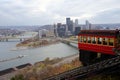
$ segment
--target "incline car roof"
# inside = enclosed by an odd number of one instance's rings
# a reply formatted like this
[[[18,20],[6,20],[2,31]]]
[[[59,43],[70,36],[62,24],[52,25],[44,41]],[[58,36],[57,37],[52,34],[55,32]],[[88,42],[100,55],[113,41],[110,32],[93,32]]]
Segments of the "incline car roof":
[[[90,35],[99,35],[108,36],[106,35],[113,36],[117,36],[115,35],[119,34],[120,30],[81,30],[79,33],[79,35],[85,34]]]

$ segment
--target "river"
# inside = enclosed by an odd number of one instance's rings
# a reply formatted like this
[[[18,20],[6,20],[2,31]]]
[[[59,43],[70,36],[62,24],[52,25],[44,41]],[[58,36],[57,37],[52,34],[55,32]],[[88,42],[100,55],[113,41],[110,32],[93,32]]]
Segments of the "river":
[[[51,58],[60,57],[64,57],[78,53],[78,50],[74,48],[62,43],[54,44],[47,46],[37,48],[31,49],[22,50],[12,51],[11,49],[15,47],[15,45],[19,42],[0,42],[0,60],[8,59],[17,57],[17,56],[21,55],[25,55],[25,57],[9,61],[4,62],[0,62],[0,71],[5,69],[13,67],[27,63],[35,64],[33,63],[41,61],[47,58],[48,56],[51,60]]]

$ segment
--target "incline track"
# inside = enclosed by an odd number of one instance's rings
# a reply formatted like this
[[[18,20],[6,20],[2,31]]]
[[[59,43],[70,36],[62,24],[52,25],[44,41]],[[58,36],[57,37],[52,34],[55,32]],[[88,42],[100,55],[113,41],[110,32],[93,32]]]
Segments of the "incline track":
[[[100,62],[87,66],[79,67],[65,72],[54,76],[52,76],[44,80],[73,80],[80,77],[83,77],[88,74],[92,72],[98,72],[105,69],[110,68],[112,67],[120,64],[120,56],[118,56],[113,58],[105,60],[104,60]]]

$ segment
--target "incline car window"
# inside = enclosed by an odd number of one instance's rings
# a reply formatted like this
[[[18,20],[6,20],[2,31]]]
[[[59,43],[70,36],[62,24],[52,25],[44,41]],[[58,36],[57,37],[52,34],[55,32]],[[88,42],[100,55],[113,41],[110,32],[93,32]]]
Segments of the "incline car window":
[[[100,37],[96,37],[84,36],[80,36],[79,38],[79,42],[88,43],[94,44],[98,44],[105,45],[114,46],[114,38],[109,38],[105,37],[105,38]]]
[[[98,44],[102,44],[102,38],[99,37],[98,40]]]
[[[82,36],[80,36],[80,42],[82,42]]]
[[[107,45],[108,41],[108,38],[103,38],[103,45]]]
[[[91,37],[87,37],[88,43],[91,43]]]
[[[96,38],[94,37],[92,37],[92,43],[95,44],[96,44]]]
[[[114,40],[114,38],[109,38],[109,45],[112,46],[113,46]]]
[[[86,44],[87,39],[85,35],[83,38],[83,40]]]

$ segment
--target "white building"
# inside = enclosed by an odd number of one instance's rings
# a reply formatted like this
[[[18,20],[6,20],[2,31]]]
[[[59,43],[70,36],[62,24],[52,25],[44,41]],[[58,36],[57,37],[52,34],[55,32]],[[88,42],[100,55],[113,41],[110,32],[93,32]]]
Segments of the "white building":
[[[90,30],[90,24],[88,20],[86,20],[86,30]]]
[[[78,19],[75,19],[75,27],[78,27]]]

